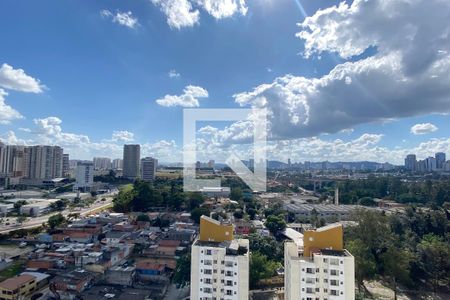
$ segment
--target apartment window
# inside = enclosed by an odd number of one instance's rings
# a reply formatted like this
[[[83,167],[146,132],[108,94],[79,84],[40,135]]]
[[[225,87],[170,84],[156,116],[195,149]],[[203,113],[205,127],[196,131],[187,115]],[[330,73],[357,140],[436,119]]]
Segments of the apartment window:
[[[314,269],[310,268],[307,268],[306,271],[306,273],[310,274],[314,274]]]
[[[212,261],[210,260],[205,260],[204,263],[204,265],[208,265],[208,266],[212,265]]]
[[[228,296],[233,295],[232,290],[226,290],[226,295],[230,295]]]
[[[210,269],[205,269],[204,272],[204,274],[208,274],[208,275],[212,274],[212,270]]]
[[[313,288],[307,287],[306,289],[306,293],[314,293]]]
[[[212,251],[210,250],[206,250],[206,255],[212,255]]]
[[[232,286],[233,284],[231,280],[227,280],[226,282],[226,286]]]
[[[330,290],[330,294],[333,296],[335,296],[339,295],[339,292],[336,290]]]
[[[333,286],[339,286],[339,281],[337,280],[330,280],[330,285]]]
[[[231,271],[226,271],[225,276],[233,276],[233,272]]]
[[[233,262],[229,261],[226,261],[225,264],[226,267],[232,267],[233,266]]]
[[[334,276],[338,275],[338,271],[336,270],[332,270],[334,269],[330,270],[330,274]]]
[[[211,279],[210,278],[206,278],[205,281],[206,284],[211,284]]]
[[[214,260],[213,263],[216,264],[217,264],[217,260]]]
[[[212,293],[212,292],[211,288],[207,288],[209,287],[205,288],[204,288],[203,292],[204,290],[204,293]]]
[[[313,284],[315,282],[315,278],[306,278],[306,283],[311,284]]]
[[[326,259],[325,257],[323,260],[324,263],[327,263],[328,261],[327,257]]]
[[[334,266],[339,265],[339,260],[337,259],[330,259],[330,265],[336,265]]]

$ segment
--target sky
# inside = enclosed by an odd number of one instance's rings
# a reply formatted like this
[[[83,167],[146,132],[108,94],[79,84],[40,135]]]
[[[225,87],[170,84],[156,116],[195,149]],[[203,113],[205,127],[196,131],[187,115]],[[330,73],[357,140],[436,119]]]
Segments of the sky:
[[[7,144],[42,144],[61,145],[71,158],[90,159],[95,156],[121,157],[124,142],[142,144],[142,155],[155,157],[164,162],[182,161],[183,143],[183,110],[198,108],[243,108],[266,109],[268,116],[268,134],[267,153],[269,159],[300,161],[353,161],[368,160],[401,164],[407,153],[415,153],[421,159],[440,151],[450,153],[450,2],[446,0],[375,0],[369,1],[291,0],[103,0],[23,1],[5,0],[0,2],[0,140]],[[224,161],[232,150],[245,160],[251,157],[252,126],[251,119],[237,122],[203,122],[197,125],[198,159]]]

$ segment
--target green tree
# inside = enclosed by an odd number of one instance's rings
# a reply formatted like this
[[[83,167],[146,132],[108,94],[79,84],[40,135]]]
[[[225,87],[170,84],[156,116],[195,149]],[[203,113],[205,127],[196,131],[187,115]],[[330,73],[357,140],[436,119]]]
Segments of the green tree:
[[[356,240],[352,240],[348,242],[346,246],[350,253],[354,256],[355,260],[355,275],[358,286],[359,290],[363,285],[363,279],[372,279],[376,273],[376,264],[375,259],[369,248],[361,240],[357,239]]]
[[[274,235],[280,231],[284,230],[286,227],[286,223],[283,218],[284,217],[279,216],[271,215],[267,217],[265,224],[265,225],[270,232]]]
[[[276,270],[281,266],[277,262],[270,260],[264,255],[257,252],[253,251],[250,256],[250,272],[249,277],[250,283],[250,287],[253,288],[256,286],[261,279],[265,279],[273,277],[276,273]]]
[[[210,211],[208,208],[204,207],[198,207],[200,208],[196,208],[191,211],[191,218],[195,223],[199,224],[200,222],[200,217],[203,215],[209,216],[210,215]]]
[[[230,199],[235,201],[239,201],[243,199],[243,193],[241,188],[237,187],[236,188],[232,188],[230,194]]]
[[[48,223],[50,228],[53,229],[60,225],[66,221],[65,217],[60,213],[58,213],[58,214],[50,216],[48,219]]]
[[[150,219],[148,215],[146,214],[141,214],[137,216],[136,220],[142,222],[150,222]]]
[[[435,293],[440,287],[448,287],[450,284],[450,244],[440,237],[428,233],[421,241],[418,246],[418,255],[421,263],[420,264],[421,269],[429,279]]]
[[[190,281],[191,261],[191,257],[190,253],[188,253],[182,256],[177,260],[176,269],[173,279],[173,282],[181,284],[183,284]]]

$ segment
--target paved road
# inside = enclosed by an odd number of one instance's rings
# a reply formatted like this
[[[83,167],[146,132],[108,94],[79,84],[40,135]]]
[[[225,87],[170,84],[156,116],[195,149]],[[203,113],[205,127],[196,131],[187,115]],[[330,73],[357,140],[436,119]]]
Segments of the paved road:
[[[71,213],[78,213],[82,216],[85,216],[97,211],[101,211],[111,205],[113,198],[113,193],[108,195],[100,195],[100,199],[105,197],[106,201],[97,201],[88,208],[82,208],[79,210],[71,210],[67,209],[61,212],[56,212],[49,214],[33,218],[30,218],[19,226],[15,226],[12,224],[7,226],[3,224],[0,225],[0,234],[8,233],[15,230],[22,229],[29,229],[41,226],[43,222],[47,222],[49,217],[56,214],[60,213],[65,216],[69,215]],[[9,217],[9,219],[15,220],[15,217]]]

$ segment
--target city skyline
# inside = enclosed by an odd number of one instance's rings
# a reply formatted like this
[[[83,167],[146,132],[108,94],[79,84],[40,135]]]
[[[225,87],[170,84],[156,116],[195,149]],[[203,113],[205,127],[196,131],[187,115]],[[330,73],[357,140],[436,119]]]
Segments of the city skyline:
[[[141,143],[142,156],[157,157],[162,162],[182,162],[182,111],[184,107],[214,108],[265,107],[271,112],[268,151],[268,159],[283,161],[374,161],[401,165],[407,154],[416,153],[419,160],[438,152],[450,153],[450,139],[446,128],[450,128],[449,109],[450,91],[446,85],[450,70],[448,43],[430,40],[449,29],[445,10],[439,7],[437,1],[417,1],[405,11],[396,9],[401,1],[392,1],[387,7],[374,0],[373,7],[379,13],[373,24],[360,23],[371,8],[361,1],[339,5],[339,1],[241,1],[230,6],[213,7],[188,1],[187,12],[171,13],[165,1],[149,1],[145,3],[87,2],[55,4],[3,2],[0,6],[0,30],[4,40],[0,65],[0,138],[4,143],[28,145],[45,144],[62,146],[71,158],[86,159],[101,157],[120,158],[124,143]],[[198,127],[200,160],[224,161],[227,146],[249,158],[245,124],[221,124],[207,123]],[[433,31],[429,38],[404,40],[400,46],[392,41],[408,35],[409,25],[416,23]],[[403,26],[384,20],[389,10],[399,11],[397,17]],[[364,38],[353,34],[343,23],[359,27]],[[15,22],[19,17],[27,19],[32,26]],[[342,35],[325,26],[328,19]],[[422,43],[433,46],[425,54]],[[421,14],[425,6],[431,14]],[[8,25],[15,24],[13,31]]]

